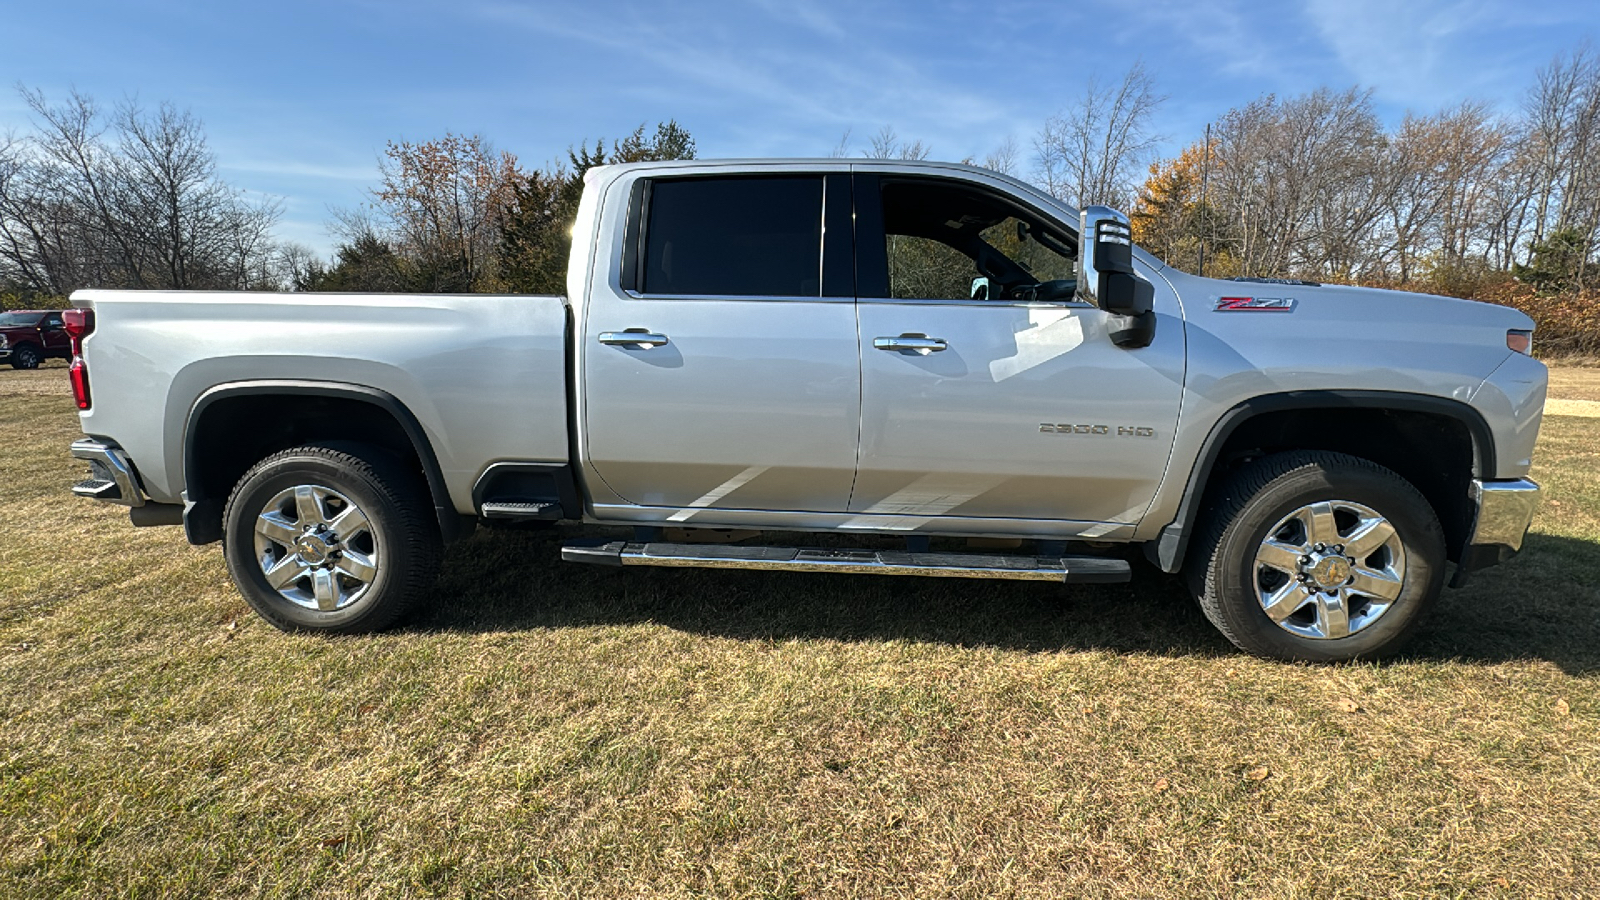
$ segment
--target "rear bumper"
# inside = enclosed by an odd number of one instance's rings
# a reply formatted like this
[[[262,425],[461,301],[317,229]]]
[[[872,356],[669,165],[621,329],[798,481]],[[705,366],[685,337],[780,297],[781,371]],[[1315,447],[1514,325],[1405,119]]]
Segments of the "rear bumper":
[[[146,501],[137,481],[131,461],[121,449],[113,444],[86,437],[71,444],[72,457],[89,462],[90,477],[74,485],[72,491],[75,495],[135,508],[144,506]]]
[[[1542,492],[1538,484],[1525,478],[1505,481],[1473,481],[1471,487],[1475,513],[1473,527],[1453,582],[1458,587],[1468,573],[1502,563],[1519,553],[1533,517],[1539,505]]]

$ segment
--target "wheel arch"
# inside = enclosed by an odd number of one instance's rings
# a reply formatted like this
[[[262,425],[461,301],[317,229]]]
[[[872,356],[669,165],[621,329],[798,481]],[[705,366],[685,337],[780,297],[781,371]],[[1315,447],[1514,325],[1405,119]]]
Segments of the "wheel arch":
[[[1166,573],[1181,570],[1208,493],[1234,465],[1268,453],[1294,449],[1342,451],[1384,465],[1415,485],[1434,508],[1446,533],[1448,558],[1458,560],[1471,524],[1469,480],[1492,477],[1496,466],[1494,436],[1482,414],[1466,403],[1448,398],[1400,392],[1335,390],[1290,392],[1252,397],[1229,409],[1214,423],[1188,476],[1174,520],[1144,547],[1147,557]],[[1416,441],[1423,435],[1439,440],[1434,454],[1416,453]]]
[[[433,445],[416,416],[398,398],[382,390],[362,385],[316,381],[264,380],[225,383],[208,389],[192,404],[182,432],[183,483],[185,503],[184,522],[187,539],[197,545],[222,539],[222,515],[229,491],[248,468],[276,451],[314,441],[351,440],[380,446],[407,461],[424,478],[442,537],[450,542],[470,530],[453,506]],[[242,438],[228,426],[261,421],[264,415],[292,403],[300,413],[269,433]]]

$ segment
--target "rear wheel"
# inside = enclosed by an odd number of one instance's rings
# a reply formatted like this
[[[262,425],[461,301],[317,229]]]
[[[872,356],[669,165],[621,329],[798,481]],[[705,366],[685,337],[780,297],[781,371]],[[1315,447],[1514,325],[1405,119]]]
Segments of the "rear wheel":
[[[11,355],[10,364],[17,369],[34,369],[38,367],[41,361],[41,352],[31,344],[25,344],[14,349]]]
[[[243,477],[231,494],[224,517],[225,553],[230,573],[246,601],[265,619],[280,629],[341,633],[371,632],[392,625],[429,592],[440,564],[441,544],[421,480],[379,449],[363,447],[304,446],[280,452],[260,462]]]
[[[1445,557],[1444,537],[1432,507],[1408,481],[1369,461],[1337,453],[1297,452],[1267,456],[1233,474],[1215,496],[1189,564],[1189,581],[1205,614],[1234,645],[1258,655],[1290,660],[1335,661],[1383,656],[1398,650],[1441,589]]]

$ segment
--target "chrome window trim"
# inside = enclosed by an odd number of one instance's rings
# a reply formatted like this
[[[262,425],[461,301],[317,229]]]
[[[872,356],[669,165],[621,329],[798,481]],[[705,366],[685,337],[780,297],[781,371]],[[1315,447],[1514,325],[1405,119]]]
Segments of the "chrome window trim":
[[[795,296],[771,295],[732,295],[712,294],[698,295],[648,294],[624,288],[621,292],[630,300],[656,301],[745,302],[826,303],[855,303],[857,298],[849,297]]]
[[[857,303],[881,305],[930,306],[999,307],[1050,309],[1098,309],[1092,304],[1080,301],[1056,301],[1050,302],[1011,300],[933,299],[871,298],[856,298]]]

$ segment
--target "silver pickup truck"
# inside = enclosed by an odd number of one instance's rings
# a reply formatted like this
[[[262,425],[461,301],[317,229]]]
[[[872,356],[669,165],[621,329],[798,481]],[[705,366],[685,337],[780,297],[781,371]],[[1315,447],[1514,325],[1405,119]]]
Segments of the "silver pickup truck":
[[[1509,308],[1438,297],[1300,282],[1202,279],[1171,269],[1132,245],[1126,216],[1101,206],[1078,211],[1023,183],[979,168],[939,163],[830,160],[648,163],[589,171],[573,235],[567,296],[78,292],[66,319],[77,351],[71,372],[85,436],[71,448],[92,470],[74,493],[130,507],[134,525],[182,524],[192,544],[219,542],[243,598],[276,627],[352,633],[387,627],[428,594],[444,547],[482,523],[577,521],[633,528],[620,539],[569,540],[561,555],[568,562],[1100,582],[1127,581],[1132,557],[1185,577],[1209,619],[1241,649],[1278,658],[1334,661],[1394,651],[1444,584],[1518,553],[1540,494],[1527,477],[1546,393],[1547,369],[1530,356],[1532,320]],[[696,540],[707,528],[756,532],[740,542]]]

